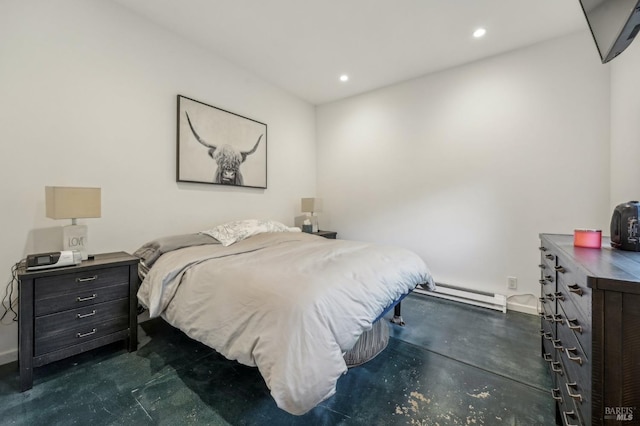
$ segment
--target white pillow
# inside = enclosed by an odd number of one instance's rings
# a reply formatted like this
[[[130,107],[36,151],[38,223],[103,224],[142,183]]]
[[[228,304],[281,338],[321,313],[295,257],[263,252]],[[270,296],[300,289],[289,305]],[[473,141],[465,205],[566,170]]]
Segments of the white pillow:
[[[224,246],[228,246],[234,243],[255,235],[262,233],[275,232],[300,232],[300,228],[290,227],[278,222],[270,220],[265,220],[249,219],[229,222],[215,227],[211,229],[202,231],[199,233],[208,235],[218,240]]]

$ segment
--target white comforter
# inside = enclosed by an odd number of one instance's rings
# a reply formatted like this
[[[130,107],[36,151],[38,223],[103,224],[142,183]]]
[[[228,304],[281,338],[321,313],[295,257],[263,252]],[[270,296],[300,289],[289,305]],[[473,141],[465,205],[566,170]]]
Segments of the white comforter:
[[[400,248],[340,240],[331,240],[303,233],[271,233],[257,235],[227,247],[216,245],[189,247],[163,254],[151,269],[138,292],[139,301],[149,309],[151,318],[162,315],[168,322],[193,338],[213,348],[228,358],[249,366],[257,366],[278,406],[291,414],[301,415],[334,394],[337,380],[347,369],[342,355],[353,346],[363,331],[370,329],[374,320],[393,302],[420,284],[433,288],[432,278],[424,262],[413,252]]]

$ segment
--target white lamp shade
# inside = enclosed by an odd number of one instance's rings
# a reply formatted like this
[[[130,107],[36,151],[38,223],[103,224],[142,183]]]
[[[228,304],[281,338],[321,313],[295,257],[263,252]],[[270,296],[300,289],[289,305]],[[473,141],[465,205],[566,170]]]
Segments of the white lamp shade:
[[[301,211],[306,213],[307,212],[311,212],[313,213],[318,212],[322,212],[322,198],[301,198]]]
[[[46,217],[54,219],[101,218],[101,188],[71,187],[63,187],[45,186]]]

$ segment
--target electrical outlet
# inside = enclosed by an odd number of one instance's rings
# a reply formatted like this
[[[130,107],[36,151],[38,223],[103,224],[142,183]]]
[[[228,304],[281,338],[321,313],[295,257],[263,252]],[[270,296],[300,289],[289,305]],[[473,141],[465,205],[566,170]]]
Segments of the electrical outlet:
[[[517,277],[510,276],[508,277],[507,278],[507,288],[510,289],[514,290],[517,289]]]

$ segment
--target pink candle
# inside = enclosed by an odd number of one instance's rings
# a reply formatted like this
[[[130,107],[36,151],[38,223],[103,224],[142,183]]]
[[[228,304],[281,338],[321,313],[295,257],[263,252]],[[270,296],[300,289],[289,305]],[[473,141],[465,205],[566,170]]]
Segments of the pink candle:
[[[601,248],[601,238],[602,234],[601,230],[593,229],[576,229],[574,232],[574,246],[578,247],[595,248]]]

